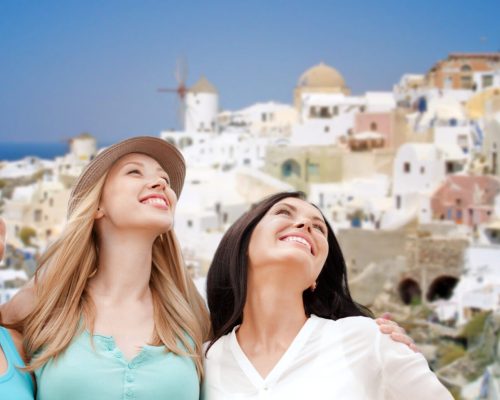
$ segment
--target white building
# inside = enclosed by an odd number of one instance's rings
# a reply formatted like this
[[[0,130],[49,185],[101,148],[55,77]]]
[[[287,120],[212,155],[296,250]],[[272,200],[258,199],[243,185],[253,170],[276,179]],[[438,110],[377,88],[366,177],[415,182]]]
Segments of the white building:
[[[70,140],[70,154],[76,159],[86,163],[90,162],[94,158],[97,153],[97,145],[96,140],[91,134],[87,133],[83,133],[71,139]]]
[[[297,123],[298,117],[296,109],[290,105],[273,102],[267,102],[265,103],[258,103],[240,110],[232,112],[228,111],[221,112],[218,117],[219,124],[221,132],[237,130],[248,132],[255,136],[261,136],[278,137],[289,136],[293,125]]]
[[[432,220],[432,216],[430,200],[433,193],[444,181],[447,174],[459,171],[467,161],[467,157],[457,145],[439,146],[429,143],[406,143],[399,148],[394,161],[392,194],[393,200],[393,209],[385,214],[382,221],[382,226],[387,229],[395,229],[417,217],[421,223],[427,223]]]
[[[500,176],[499,156],[500,148],[500,113],[497,113],[492,116],[487,118],[485,122],[483,149],[483,153],[486,158],[486,161],[489,168],[490,173],[497,176]]]
[[[201,77],[198,82],[191,87],[186,93],[184,101],[184,128],[186,132],[217,132],[217,117],[219,110],[219,102],[217,88],[204,77]]]
[[[481,91],[486,89],[490,87],[500,87],[500,69],[492,71],[482,71],[474,72],[472,77],[473,81],[473,86],[475,89],[475,91]]]
[[[49,160],[45,160],[35,157],[26,157],[22,159],[15,161],[5,161],[0,169],[0,179],[16,179],[31,178],[38,174],[41,174],[45,171],[52,169],[54,162]]]
[[[379,223],[383,213],[392,206],[391,198],[389,197],[390,183],[390,179],[386,175],[378,174],[365,178],[359,178],[339,183],[319,183],[310,185],[309,200],[320,208],[329,221],[332,222],[335,229],[346,228],[352,225],[349,217],[356,213],[360,213],[365,217],[359,221],[361,227],[365,229],[375,229],[379,227]]]
[[[247,133],[225,132],[218,135],[205,133],[167,132],[161,132],[160,137],[179,147],[182,151],[187,163],[189,167],[200,166],[211,167],[217,169],[228,169],[240,166],[244,166],[256,168],[262,167],[264,163],[266,149],[269,142],[268,138],[259,138]]]
[[[500,246],[493,246],[473,245],[466,250],[465,270],[454,290],[452,297],[447,301],[442,301],[437,304],[437,312],[441,319],[449,319],[456,318],[458,325],[463,325],[478,311],[489,310],[496,311],[500,311],[500,262]]]

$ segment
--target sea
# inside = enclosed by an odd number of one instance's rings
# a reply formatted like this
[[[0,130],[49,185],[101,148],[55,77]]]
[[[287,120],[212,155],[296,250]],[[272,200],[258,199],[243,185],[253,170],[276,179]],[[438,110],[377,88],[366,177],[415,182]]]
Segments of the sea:
[[[0,142],[0,161],[12,161],[21,159],[25,157],[32,156],[44,159],[52,159],[58,156],[61,156],[69,152],[69,144],[66,142],[44,142],[40,143],[34,142]]]

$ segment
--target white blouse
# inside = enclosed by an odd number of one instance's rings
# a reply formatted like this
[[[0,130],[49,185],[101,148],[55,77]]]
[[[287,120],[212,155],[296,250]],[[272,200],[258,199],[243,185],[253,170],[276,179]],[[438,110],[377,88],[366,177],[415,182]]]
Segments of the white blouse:
[[[424,357],[380,332],[378,326],[372,319],[364,317],[352,317],[340,319],[336,321],[311,316],[301,329],[287,350],[265,379],[257,372],[240,347],[235,334],[237,326],[231,333],[220,338],[210,349],[205,360],[206,374],[203,386],[203,398],[207,400],[267,399],[282,400],[305,399],[309,400],[346,399],[355,400],[359,399],[452,400],[452,396],[430,370]]]

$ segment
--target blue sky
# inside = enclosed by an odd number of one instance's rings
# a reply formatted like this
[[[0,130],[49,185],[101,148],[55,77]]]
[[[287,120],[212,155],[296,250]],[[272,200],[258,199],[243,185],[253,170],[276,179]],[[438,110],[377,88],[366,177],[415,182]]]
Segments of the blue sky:
[[[355,95],[368,90],[390,90],[403,73],[425,73],[437,60],[445,58],[449,52],[500,51],[500,4],[499,0],[465,1],[388,1],[333,1],[256,0],[250,1],[184,1],[122,0],[48,1],[5,0],[0,2],[0,141],[58,141],[88,130],[103,143],[141,134],[157,135],[162,129],[177,127],[175,104],[171,96],[157,93],[156,88],[175,85],[174,71],[177,57],[183,56],[188,62],[188,83],[192,84],[203,74],[219,89],[221,108],[238,109],[260,101],[292,102],[293,89],[301,73],[309,67],[323,61],[338,69]]]

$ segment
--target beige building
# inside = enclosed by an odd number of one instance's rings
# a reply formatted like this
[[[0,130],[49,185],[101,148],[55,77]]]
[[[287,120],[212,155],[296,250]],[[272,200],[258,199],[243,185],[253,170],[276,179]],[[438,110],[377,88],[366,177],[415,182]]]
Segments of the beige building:
[[[294,91],[294,104],[300,116],[302,105],[302,101],[303,95],[316,93],[327,94],[340,93],[347,96],[350,95],[350,90],[347,86],[343,77],[337,70],[323,63],[321,63],[304,72],[299,79],[296,87]],[[319,113],[327,111],[325,110],[318,110]]]
[[[474,74],[480,72],[486,72],[491,71],[491,74],[483,74],[482,79],[486,81],[481,83],[481,87],[485,87],[490,86],[488,80],[493,84],[494,76],[494,72],[500,68],[500,53],[450,53],[447,59],[439,61],[426,73],[426,81],[428,86],[440,89],[475,89]]]
[[[58,236],[66,219],[67,202],[69,198],[70,190],[57,180],[51,180],[43,179],[30,186],[17,187],[15,190],[11,199],[5,199],[3,216],[7,222],[7,236],[10,238],[17,238],[23,227],[33,228],[36,232],[36,239],[33,241],[44,247],[46,243]]]
[[[394,157],[394,151],[390,149],[373,149],[369,151],[360,151],[352,152],[345,148],[334,146],[274,146],[268,148],[264,170],[271,175],[303,191],[308,192],[310,183],[324,183],[339,182],[378,173],[389,175],[392,173],[392,165]]]

